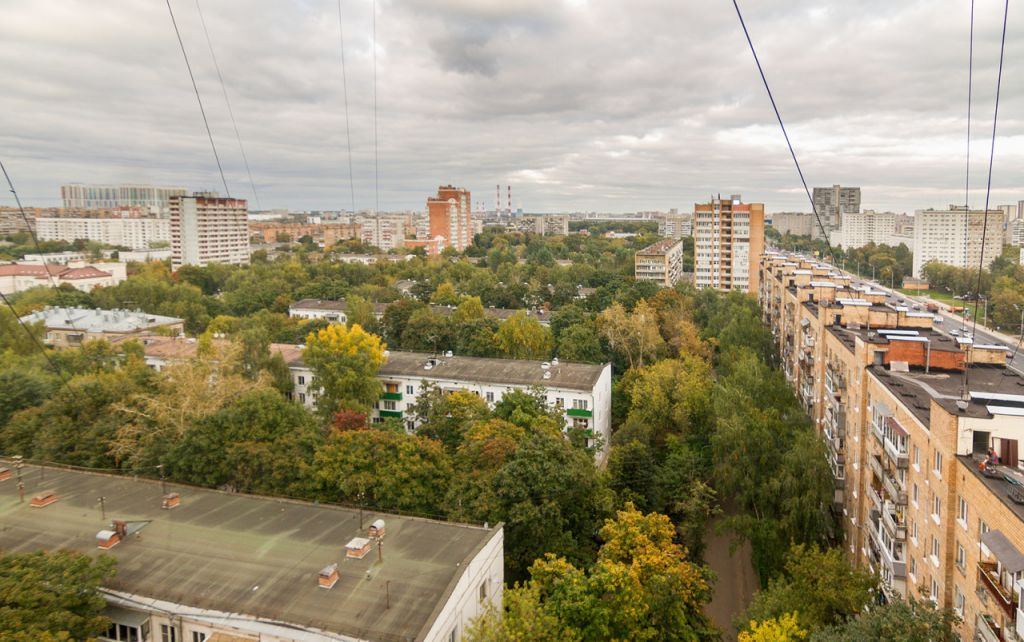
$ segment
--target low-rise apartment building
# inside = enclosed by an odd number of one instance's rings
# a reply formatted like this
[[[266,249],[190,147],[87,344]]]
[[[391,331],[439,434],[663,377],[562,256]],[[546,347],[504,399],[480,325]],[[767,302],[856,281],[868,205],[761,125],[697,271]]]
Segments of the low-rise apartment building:
[[[656,283],[664,287],[671,287],[678,283],[684,271],[683,260],[683,240],[669,238],[655,243],[636,252],[634,260],[635,264],[635,280],[640,281],[648,281]]]
[[[0,293],[11,294],[39,286],[49,287],[54,284],[58,286],[66,285],[87,293],[97,287],[109,287],[114,286],[126,280],[126,263],[101,263],[87,264],[83,262],[72,262],[65,264],[57,264],[26,262],[17,262],[6,264],[0,264]]]
[[[310,319],[324,319],[339,323],[348,323],[348,305],[344,299],[338,300],[304,299],[289,305],[289,316],[293,318]],[[522,310],[489,307],[484,309],[485,318],[503,321],[521,311],[531,318],[546,326],[550,324],[550,313],[543,308]],[[445,316],[451,315],[455,310],[455,306],[437,305],[428,306],[433,313]],[[374,315],[377,320],[382,319],[386,310],[390,304],[386,303],[373,303]]]
[[[150,314],[139,311],[52,307],[48,306],[42,309],[20,318],[22,322],[28,324],[42,323],[46,330],[44,342],[48,345],[59,348],[77,347],[87,340],[100,339],[114,341],[133,336],[141,336],[157,332],[169,336],[175,336],[183,333],[184,319]]]
[[[409,411],[428,385],[447,391],[464,390],[474,393],[492,406],[501,400],[507,391],[542,391],[548,405],[561,408],[566,427],[589,431],[593,436],[589,445],[601,447],[597,460],[603,461],[611,440],[611,365],[553,361],[549,362],[509,359],[486,358],[398,351],[389,351],[377,375],[384,387],[383,397],[375,404],[370,420],[376,423],[388,418],[400,419],[410,432],[417,427],[417,418]],[[302,347],[275,343],[271,349],[281,354],[292,373],[295,399],[311,408],[315,407],[317,389],[313,372],[302,360]]]
[[[0,461],[12,478],[0,485],[0,549],[9,552],[68,549],[91,555],[106,554],[117,560],[117,573],[100,588],[112,626],[99,640],[115,642],[195,641],[338,642],[413,640],[419,642],[449,642],[461,639],[467,625],[491,604],[500,609],[503,596],[503,525],[474,526],[280,498],[253,496],[128,477],[35,466],[17,469],[15,462]],[[21,500],[15,476],[24,486]]]
[[[1020,607],[1022,573],[1024,569],[1024,470],[1017,445],[1024,436],[1024,376],[1007,366],[1008,349],[945,333],[929,314],[889,303],[886,293],[852,285],[849,276],[805,258],[769,253],[762,258],[760,299],[765,320],[771,327],[789,379],[822,436],[835,482],[834,510],[843,528],[846,549],[852,561],[877,573],[888,598],[928,599],[958,612],[961,639],[1001,641],[1024,639],[1024,614]]]

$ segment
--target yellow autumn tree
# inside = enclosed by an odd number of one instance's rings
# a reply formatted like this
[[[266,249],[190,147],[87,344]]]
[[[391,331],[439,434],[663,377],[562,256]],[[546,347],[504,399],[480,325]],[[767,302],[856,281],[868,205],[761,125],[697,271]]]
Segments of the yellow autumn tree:
[[[386,346],[378,336],[365,331],[359,324],[353,324],[351,328],[338,324],[333,324],[308,336],[303,356],[304,362],[314,371],[313,386],[318,389],[317,409],[321,416],[329,420],[341,409],[352,409],[367,413],[381,396],[382,385],[375,377],[385,358],[384,353]]]
[[[739,633],[738,642],[799,642],[807,639],[808,633],[798,625],[797,613],[788,613],[778,617],[759,622],[752,621],[748,630]]]

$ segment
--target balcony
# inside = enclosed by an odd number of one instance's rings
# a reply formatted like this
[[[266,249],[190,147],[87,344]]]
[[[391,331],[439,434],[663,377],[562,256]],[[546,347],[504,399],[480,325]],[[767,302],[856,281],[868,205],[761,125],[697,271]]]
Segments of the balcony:
[[[593,416],[593,412],[591,410],[578,408],[571,408],[566,410],[566,415],[573,417],[577,417],[590,418]]]
[[[874,507],[879,513],[882,511],[883,501],[880,493],[877,489],[872,486],[868,486],[867,493]]]
[[[1010,620],[1016,619],[1016,609],[1014,604],[1012,591],[1003,586],[999,580],[997,565],[995,562],[990,562],[978,561],[979,583],[986,589]]]
[[[382,394],[381,399],[388,400],[400,401],[404,398],[401,392],[386,392]]]
[[[401,411],[397,411],[379,410],[379,416],[383,418],[399,418],[399,419],[403,417],[403,413]]]
[[[905,540],[907,535],[905,518],[901,511],[897,513],[897,508],[892,502],[885,502],[883,509],[881,510],[882,516],[882,522],[894,539],[901,540]]]
[[[868,465],[877,478],[882,482],[885,478],[885,474],[880,461],[876,455],[870,455],[867,459]]]
[[[909,466],[909,455],[907,451],[898,447],[898,446],[888,439],[884,439],[884,450],[889,459],[900,469],[907,469]]]
[[[976,617],[976,635],[975,639],[981,642],[1004,642],[1001,630],[999,626],[990,615],[982,613]]]
[[[884,446],[884,431],[883,427],[880,422],[872,421],[871,424],[873,434],[877,440],[879,444]]]
[[[907,505],[907,494],[901,483],[894,476],[885,471],[883,478],[883,486],[886,492],[894,502],[900,505]]]

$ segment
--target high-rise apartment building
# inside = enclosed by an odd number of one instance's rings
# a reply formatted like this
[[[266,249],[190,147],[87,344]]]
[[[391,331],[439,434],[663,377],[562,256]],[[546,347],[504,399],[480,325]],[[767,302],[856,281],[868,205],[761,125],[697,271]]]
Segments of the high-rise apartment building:
[[[742,204],[740,195],[732,195],[729,199],[713,198],[710,203],[694,205],[695,271],[695,283],[697,288],[710,288],[756,292],[758,285],[758,260],[764,249],[764,205],[760,203]]]
[[[983,259],[983,267],[987,268],[1001,253],[1003,240],[1004,214],[1001,210],[989,210],[987,220],[987,231],[983,234],[986,224],[985,212],[981,210],[967,210],[965,206],[950,205],[947,210],[917,210],[915,214],[913,271],[915,277],[923,277],[921,268],[931,260],[961,268],[977,268]]]
[[[658,216],[658,232],[660,236],[673,239],[679,239],[693,236],[693,215],[689,213],[684,213],[680,214],[675,212]]]
[[[866,210],[862,212],[850,212],[843,215],[840,231],[836,240],[838,244],[847,249],[859,248],[871,243],[895,245],[894,240],[896,234],[896,214],[892,212],[882,212],[878,213],[872,210]]]
[[[171,240],[170,228],[171,224],[170,219],[145,217],[127,218],[117,216],[111,217],[39,217],[36,222],[38,236],[40,240],[53,240],[71,243],[80,239],[88,240],[115,246],[123,246],[135,249],[146,249],[156,242],[166,243]]]
[[[427,202],[429,221],[429,235],[431,239],[444,238],[443,247],[451,247],[459,251],[465,250],[472,243],[473,231],[471,196],[469,190],[448,185],[438,187],[438,193],[436,197],[428,197]]]
[[[813,198],[814,206],[827,232],[830,236],[841,227],[843,214],[859,212],[861,204],[861,187],[843,187],[837,184],[831,187],[816,187],[813,191]],[[821,238],[821,228],[815,223],[811,235],[815,238]]]
[[[147,185],[97,185],[67,184],[61,186],[61,195],[64,209],[110,209],[122,207],[143,207],[154,213],[162,213],[168,211],[171,197],[187,195],[187,190],[182,187],[170,187]]]
[[[993,642],[1024,639],[1021,575],[1024,571],[1024,468],[1018,444],[1024,439],[1024,376],[1008,366],[1008,349],[945,332],[930,313],[888,303],[888,292],[852,284],[850,276],[805,257],[768,253],[762,260],[760,299],[764,321],[770,326],[786,375],[821,438],[834,482],[832,513],[844,531],[843,548],[850,562],[877,575],[887,600],[911,598],[954,610],[959,617],[955,627],[957,639]]]
[[[357,221],[360,226],[359,234],[363,243],[387,251],[405,246],[407,217],[401,216],[393,216],[377,214],[358,217]]]
[[[245,265],[249,264],[249,230],[247,216],[247,202],[241,199],[225,198],[199,193],[190,196],[175,196],[170,199],[171,225],[172,268],[176,270],[183,265],[193,265],[204,266],[210,263],[222,263]]]
[[[811,236],[813,231],[817,224],[813,214],[797,212],[779,212],[772,214],[770,226],[783,235],[787,234],[803,236]]]

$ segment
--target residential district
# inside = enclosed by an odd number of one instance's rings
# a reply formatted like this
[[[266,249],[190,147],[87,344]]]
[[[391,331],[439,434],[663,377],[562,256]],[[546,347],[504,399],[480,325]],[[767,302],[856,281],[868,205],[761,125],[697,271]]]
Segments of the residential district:
[[[813,190],[813,213],[775,212],[734,193],[666,212],[527,214],[499,186],[489,210],[463,187],[440,186],[421,212],[249,212],[247,201],[178,187],[70,184],[60,187],[63,208],[0,209],[0,326],[0,554],[4,639],[93,639],[128,642],[563,640],[866,640],[1024,640],[1024,463],[1017,446],[1024,437],[1024,265],[1024,201],[984,211],[953,205],[901,214],[861,209],[861,189],[837,185]]]

